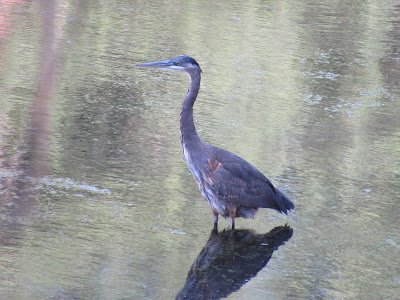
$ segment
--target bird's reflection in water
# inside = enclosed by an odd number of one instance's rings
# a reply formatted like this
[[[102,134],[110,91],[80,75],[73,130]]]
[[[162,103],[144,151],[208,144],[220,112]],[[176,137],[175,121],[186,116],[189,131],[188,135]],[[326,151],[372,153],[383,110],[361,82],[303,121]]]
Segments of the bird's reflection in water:
[[[270,259],[274,251],[292,237],[293,231],[288,225],[284,226],[276,227],[269,232],[264,234],[257,234],[251,230],[224,230],[218,233],[216,229],[212,231],[209,239],[190,269],[184,286],[175,299],[221,299],[238,290],[262,269],[263,269]]]

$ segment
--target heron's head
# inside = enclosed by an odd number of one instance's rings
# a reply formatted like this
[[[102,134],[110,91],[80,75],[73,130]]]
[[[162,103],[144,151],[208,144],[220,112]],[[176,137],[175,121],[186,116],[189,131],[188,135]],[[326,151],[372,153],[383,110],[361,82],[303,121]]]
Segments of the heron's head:
[[[187,72],[189,73],[196,70],[201,71],[199,64],[192,58],[187,56],[180,56],[170,60],[153,62],[147,63],[138,64],[135,66],[140,67],[144,67],[157,68],[169,70],[173,70]]]

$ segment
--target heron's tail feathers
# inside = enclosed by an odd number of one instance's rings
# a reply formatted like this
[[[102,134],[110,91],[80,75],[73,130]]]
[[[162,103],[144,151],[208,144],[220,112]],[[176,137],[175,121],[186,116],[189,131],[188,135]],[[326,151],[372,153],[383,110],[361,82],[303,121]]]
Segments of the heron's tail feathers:
[[[277,210],[286,214],[287,214],[288,209],[289,211],[293,209],[294,209],[294,205],[290,199],[285,195],[277,189],[276,190],[277,193],[276,204],[277,205],[276,210]]]

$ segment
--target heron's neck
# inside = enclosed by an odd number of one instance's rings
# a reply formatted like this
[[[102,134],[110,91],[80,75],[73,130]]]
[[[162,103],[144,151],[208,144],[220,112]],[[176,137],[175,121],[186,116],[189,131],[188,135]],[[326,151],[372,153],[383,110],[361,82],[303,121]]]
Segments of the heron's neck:
[[[201,80],[200,72],[196,72],[194,73],[189,73],[190,79],[190,86],[185,98],[183,101],[181,110],[180,115],[180,123],[181,139],[182,145],[186,144],[188,141],[192,142],[191,144],[199,142],[200,140],[195,128],[193,116],[193,106],[198,94],[200,86],[200,78]]]

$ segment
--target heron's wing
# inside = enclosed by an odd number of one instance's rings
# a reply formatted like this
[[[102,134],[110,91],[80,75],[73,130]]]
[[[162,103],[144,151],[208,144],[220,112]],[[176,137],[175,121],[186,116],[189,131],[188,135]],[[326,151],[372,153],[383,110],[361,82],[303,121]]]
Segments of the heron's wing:
[[[225,150],[217,148],[219,151],[208,160],[210,184],[218,196],[231,203],[246,207],[254,207],[275,208],[276,190],[270,181],[257,169],[249,163],[241,158]]]

